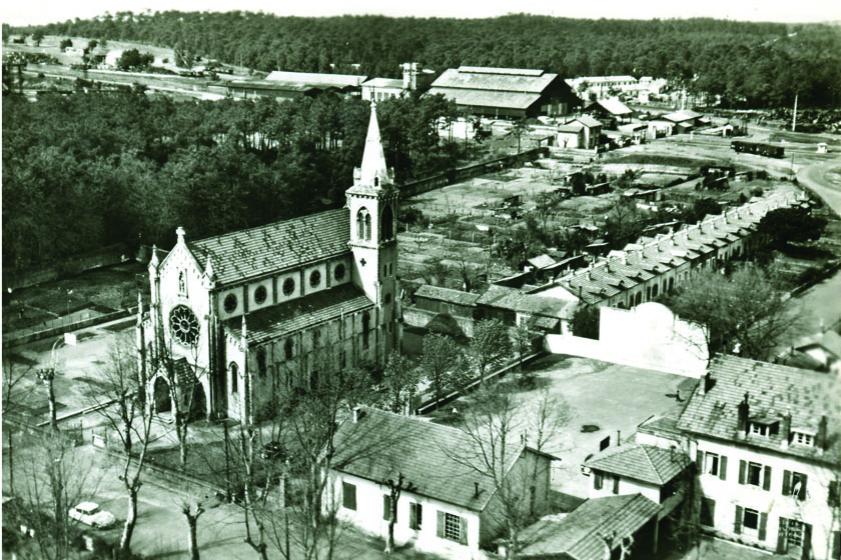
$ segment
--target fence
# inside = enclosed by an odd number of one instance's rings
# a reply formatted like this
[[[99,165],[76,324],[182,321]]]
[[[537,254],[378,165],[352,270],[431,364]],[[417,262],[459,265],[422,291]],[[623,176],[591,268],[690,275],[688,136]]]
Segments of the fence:
[[[445,186],[505,168],[520,164],[526,161],[532,161],[541,157],[546,157],[549,151],[545,146],[524,151],[518,154],[513,154],[457,168],[413,182],[406,183],[400,187],[401,195],[406,198],[427,192],[440,187]]]
[[[66,332],[70,332],[127,317],[135,313],[136,307],[111,312],[81,319],[67,318],[56,319],[57,323],[45,329],[38,330],[30,329],[18,330],[3,336],[3,345],[7,348],[47,338],[58,336]]]
[[[96,251],[81,255],[54,265],[21,271],[13,271],[9,269],[4,269],[3,276],[5,287],[12,290],[33,286],[38,284],[81,273],[90,270],[123,262],[129,255],[129,250],[127,244],[115,244]]]

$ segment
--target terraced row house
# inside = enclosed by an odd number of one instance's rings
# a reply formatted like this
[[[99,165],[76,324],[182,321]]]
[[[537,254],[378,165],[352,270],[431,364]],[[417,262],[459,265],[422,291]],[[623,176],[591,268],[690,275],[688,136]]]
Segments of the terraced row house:
[[[729,260],[749,254],[759,241],[756,235],[758,223],[765,214],[774,209],[791,206],[798,201],[795,192],[784,192],[761,198],[714,216],[709,216],[697,224],[684,227],[672,233],[642,238],[619,251],[614,251],[587,267],[570,272],[551,283],[529,293],[593,305],[629,308],[654,299],[672,290],[689,277],[690,271],[703,267],[716,268]]]
[[[138,337],[148,361],[162,367],[149,372],[149,384],[158,412],[166,412],[173,407],[171,386],[193,387],[190,395],[182,391],[178,398],[209,417],[250,419],[271,414],[274,398],[295,387],[310,387],[337,370],[365,364],[383,364],[389,350],[399,347],[400,334],[398,301],[396,220],[398,193],[385,159],[373,103],[361,168],[356,169],[345,207],[190,242],[184,229],[178,228],[176,245],[161,261],[155,251],[149,265],[151,309],[141,322]],[[168,363],[176,366],[166,371],[163,366]]]

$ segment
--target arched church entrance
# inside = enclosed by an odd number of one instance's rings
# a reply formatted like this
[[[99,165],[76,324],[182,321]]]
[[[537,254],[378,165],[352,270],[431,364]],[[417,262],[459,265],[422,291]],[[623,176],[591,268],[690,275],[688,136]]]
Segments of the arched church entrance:
[[[169,386],[166,380],[162,377],[157,377],[154,384],[154,397],[155,409],[157,413],[170,412],[172,403],[170,397]]]

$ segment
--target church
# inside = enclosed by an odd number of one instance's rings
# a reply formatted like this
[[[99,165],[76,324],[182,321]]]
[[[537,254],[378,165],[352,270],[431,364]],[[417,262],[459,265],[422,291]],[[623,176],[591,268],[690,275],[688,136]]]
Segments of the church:
[[[346,191],[346,207],[193,241],[179,226],[176,244],[162,260],[155,249],[149,264],[151,303],[148,314],[140,316],[137,339],[144,363],[159,364],[148,373],[149,392],[159,413],[172,410],[169,382],[189,376],[183,386],[193,387],[190,408],[210,419],[227,417],[249,422],[273,415],[274,397],[296,388],[306,389],[317,386],[320,377],[357,366],[383,367],[389,352],[400,347],[399,285],[396,275],[398,249],[396,236],[398,193],[391,170],[387,168],[373,102],[361,167],[354,169],[353,186]],[[162,357],[175,366],[165,373]]]

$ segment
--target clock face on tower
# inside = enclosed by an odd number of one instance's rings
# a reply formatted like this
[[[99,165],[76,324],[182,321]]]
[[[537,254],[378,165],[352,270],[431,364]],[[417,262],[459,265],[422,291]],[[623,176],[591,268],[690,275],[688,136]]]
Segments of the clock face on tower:
[[[195,346],[197,342],[199,333],[199,324],[197,318],[190,308],[184,305],[178,305],[172,309],[169,320],[171,333],[175,340],[181,344],[187,346]]]

